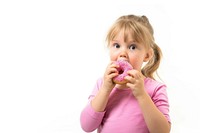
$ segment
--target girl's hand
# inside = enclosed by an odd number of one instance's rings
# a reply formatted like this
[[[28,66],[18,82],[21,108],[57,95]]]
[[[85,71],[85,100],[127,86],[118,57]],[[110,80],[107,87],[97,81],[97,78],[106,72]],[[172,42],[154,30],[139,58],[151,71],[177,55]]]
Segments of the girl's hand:
[[[125,85],[128,87],[132,90],[132,92],[136,99],[137,99],[147,94],[146,93],[146,92],[144,88],[144,77],[141,72],[138,71],[133,69],[134,70],[131,70],[127,72],[128,74],[129,75],[124,78],[129,82]]]
[[[113,81],[113,78],[118,75],[117,67],[118,67],[120,66],[116,65],[112,60],[108,65],[104,74],[103,83],[102,88],[108,91],[110,91],[114,88],[115,84]]]

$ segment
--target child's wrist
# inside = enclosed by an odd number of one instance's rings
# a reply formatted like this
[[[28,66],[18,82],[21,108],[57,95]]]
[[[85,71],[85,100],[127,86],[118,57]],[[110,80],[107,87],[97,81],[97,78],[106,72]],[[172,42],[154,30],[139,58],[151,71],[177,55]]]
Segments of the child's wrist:
[[[110,94],[110,93],[112,90],[113,89],[106,86],[107,85],[102,85],[101,89],[99,90],[103,92],[103,93],[107,93]]]

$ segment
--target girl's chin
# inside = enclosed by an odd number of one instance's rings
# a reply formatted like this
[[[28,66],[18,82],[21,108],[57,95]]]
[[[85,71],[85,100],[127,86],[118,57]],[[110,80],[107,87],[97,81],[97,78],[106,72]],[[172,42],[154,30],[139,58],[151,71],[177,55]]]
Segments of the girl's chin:
[[[129,88],[125,85],[127,84],[116,84],[115,86],[116,88],[122,90],[120,89],[125,89]]]

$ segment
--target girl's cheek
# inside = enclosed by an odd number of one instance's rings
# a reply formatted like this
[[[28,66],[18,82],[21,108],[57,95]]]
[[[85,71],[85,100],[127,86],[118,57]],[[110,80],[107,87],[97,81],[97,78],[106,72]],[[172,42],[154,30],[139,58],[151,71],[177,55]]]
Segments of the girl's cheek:
[[[116,56],[111,55],[110,58],[110,60],[115,61],[116,61],[117,57],[116,59]]]
[[[118,56],[117,52],[115,51],[110,51],[110,59],[112,60],[116,60]]]

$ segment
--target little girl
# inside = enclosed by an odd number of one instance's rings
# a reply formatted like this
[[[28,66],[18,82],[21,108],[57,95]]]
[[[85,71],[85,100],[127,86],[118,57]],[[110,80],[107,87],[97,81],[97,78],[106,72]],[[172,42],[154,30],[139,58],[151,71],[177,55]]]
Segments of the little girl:
[[[165,133],[169,133],[171,128],[169,112],[169,107],[168,98],[166,90],[167,89],[166,85],[154,79],[154,74],[159,66],[161,58],[161,50],[154,41],[153,33],[153,29],[146,16],[127,15],[119,17],[110,29],[107,35],[107,39],[110,56],[110,62],[106,69],[103,77],[97,80],[96,84],[92,93],[89,97],[89,101],[86,107],[82,111],[80,118],[81,127],[86,132],[91,132],[97,129],[97,133]],[[123,60],[127,61],[132,65],[133,69],[127,72],[129,74],[124,79],[128,82],[122,85],[113,83],[113,78],[119,74],[117,70],[119,66],[114,62],[118,60]]]

